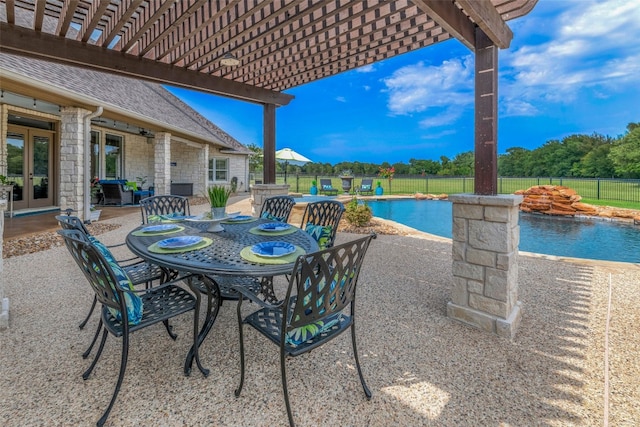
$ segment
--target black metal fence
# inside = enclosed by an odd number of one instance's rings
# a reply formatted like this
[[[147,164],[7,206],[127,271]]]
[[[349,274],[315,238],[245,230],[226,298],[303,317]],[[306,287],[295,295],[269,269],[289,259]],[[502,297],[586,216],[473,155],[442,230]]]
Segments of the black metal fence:
[[[568,187],[574,190],[585,199],[618,201],[640,203],[640,180],[628,179],[583,178],[549,177],[498,177],[498,194],[512,194],[519,190],[525,190],[532,186],[543,185],[559,185]],[[375,176],[355,176],[352,182],[354,187],[360,186],[362,178],[372,178],[375,186],[379,183],[385,194],[413,194],[417,193],[438,194],[474,193],[474,177],[454,177],[411,175],[395,175],[392,180],[385,179]],[[318,184],[321,178],[331,179],[334,188],[342,189],[342,180],[334,175],[318,175],[288,174],[287,179],[291,192],[308,193],[314,179]],[[261,176],[251,175],[251,183],[262,182]],[[284,174],[277,174],[277,183],[284,183]]]

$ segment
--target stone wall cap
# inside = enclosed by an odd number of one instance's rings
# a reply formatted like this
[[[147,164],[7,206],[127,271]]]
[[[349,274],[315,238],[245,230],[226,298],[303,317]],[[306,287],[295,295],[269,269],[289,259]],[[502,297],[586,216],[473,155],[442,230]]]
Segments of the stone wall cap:
[[[252,187],[250,188],[261,189],[287,189],[291,186],[288,184],[254,184],[250,186]]]
[[[519,195],[492,195],[460,194],[456,194],[452,195],[449,195],[449,200],[454,203],[468,204],[488,206],[518,206],[523,200],[523,196]]]

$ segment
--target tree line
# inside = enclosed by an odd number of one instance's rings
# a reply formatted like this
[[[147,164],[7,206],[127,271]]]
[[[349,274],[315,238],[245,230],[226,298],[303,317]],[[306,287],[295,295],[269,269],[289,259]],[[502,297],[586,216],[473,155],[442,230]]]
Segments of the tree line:
[[[520,147],[507,148],[506,153],[498,156],[498,175],[506,177],[536,177],[540,176],[561,177],[640,178],[640,122],[628,124],[625,134],[614,138],[595,133],[591,135],[577,134],[568,136],[560,140],[549,140],[541,146],[532,150]],[[474,151],[467,151],[456,155],[453,159],[441,155],[440,161],[432,160],[410,159],[408,164],[402,162],[392,163],[341,162],[333,165],[329,163],[310,163],[302,167],[288,165],[287,173],[302,173],[318,175],[337,175],[347,170],[356,175],[376,175],[380,168],[393,167],[397,175],[474,176]],[[251,171],[257,172],[262,170],[262,157],[253,155],[250,161]],[[249,144],[249,148],[257,154],[262,154],[262,148]],[[284,164],[277,163],[277,172],[284,172]]]

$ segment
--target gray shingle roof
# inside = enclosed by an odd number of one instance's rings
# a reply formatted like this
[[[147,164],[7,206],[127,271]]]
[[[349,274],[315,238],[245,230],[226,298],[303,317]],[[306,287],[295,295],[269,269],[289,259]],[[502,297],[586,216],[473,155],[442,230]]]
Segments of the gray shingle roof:
[[[4,69],[64,90],[68,93],[68,97],[73,98],[74,93],[95,100],[96,105],[103,105],[107,110],[109,105],[123,111],[143,116],[160,128],[164,126],[188,132],[212,143],[225,146],[242,153],[251,153],[246,147],[158,84],[126,77],[19,56],[4,53],[0,53],[0,70]]]

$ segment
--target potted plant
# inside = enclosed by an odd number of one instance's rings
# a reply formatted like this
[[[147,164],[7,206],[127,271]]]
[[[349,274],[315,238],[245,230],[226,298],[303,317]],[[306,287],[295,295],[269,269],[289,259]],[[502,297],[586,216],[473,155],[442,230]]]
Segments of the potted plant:
[[[383,178],[386,178],[388,181],[388,188],[391,195],[391,182],[395,173],[395,168],[393,167],[386,168],[380,167],[379,170],[378,175]],[[376,187],[376,195],[378,195],[382,195],[382,189],[382,187],[380,187],[380,183],[378,181],[378,187],[377,189]],[[379,187],[381,191],[381,193],[379,194],[378,193],[378,189]]]
[[[310,195],[317,195],[318,193],[317,181],[316,180],[312,180],[310,190]]]
[[[95,207],[95,205],[91,204],[90,207],[90,213],[89,220],[92,221],[98,221],[100,217],[101,213],[101,210],[97,210]]]
[[[213,219],[222,218],[225,216],[226,205],[231,194],[231,189],[229,189],[224,186],[213,185],[207,188],[207,197],[209,201],[211,208],[211,214]]]
[[[377,181],[377,186],[375,190],[375,193],[378,197],[379,196],[383,195],[383,188],[381,186],[381,182],[379,181]]]
[[[144,176],[138,176],[137,175],[136,180],[139,184],[139,190],[143,190],[145,188],[143,188],[145,184],[147,181],[147,177],[146,175]]]
[[[96,176],[91,179],[90,184],[91,203],[94,204],[100,203],[101,199],[102,189],[99,178]]]

